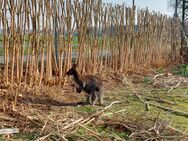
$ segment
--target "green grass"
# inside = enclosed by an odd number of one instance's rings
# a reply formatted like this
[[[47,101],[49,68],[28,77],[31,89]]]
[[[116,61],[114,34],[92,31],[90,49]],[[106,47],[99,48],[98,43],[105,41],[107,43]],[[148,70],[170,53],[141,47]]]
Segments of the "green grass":
[[[143,83],[144,82],[146,84],[151,84],[155,81],[153,79],[148,77],[144,77]]]
[[[106,93],[107,96],[105,97],[106,105],[108,105],[112,102],[118,100],[122,101],[122,102],[114,105],[107,111],[105,113],[102,117],[103,118],[111,119],[117,121],[122,121],[127,119],[131,119],[133,121],[138,121],[143,124],[148,125],[154,126],[155,119],[159,114],[159,120],[171,126],[180,130],[185,131],[188,127],[188,121],[186,117],[180,116],[167,111],[163,110],[151,105],[149,107],[149,111],[146,111],[145,104],[139,99],[135,96],[131,94],[131,91],[123,92],[124,90],[128,90],[128,88],[118,88],[114,91],[117,93],[111,92]],[[178,88],[173,90],[167,94],[167,89],[155,89],[154,92],[152,87],[147,87],[148,83],[147,82],[147,86],[144,82],[139,89],[147,89],[148,93],[143,93],[139,95],[144,99],[149,98],[154,99],[147,102],[156,104],[176,110],[184,112],[188,112],[188,99],[185,98],[188,90],[185,88]],[[101,140],[106,138],[114,140],[114,137],[119,138],[126,140],[129,140],[128,135],[129,137],[130,133],[125,131],[124,132],[116,130],[115,128],[110,126],[106,127],[102,124],[103,125],[96,125],[90,122],[86,127],[100,134]],[[71,140],[77,140],[81,139],[80,136],[88,139],[89,140],[94,141],[98,139],[93,136],[84,136],[89,134],[86,129],[80,127],[77,131],[73,134],[68,135],[67,138]],[[76,112],[84,114],[88,114],[90,115],[97,111],[99,111],[103,108],[99,107],[95,107],[86,106],[75,108]],[[173,105],[166,103],[160,103],[155,99],[160,98],[176,103]],[[115,114],[112,113],[122,110],[122,112]]]
[[[147,118],[147,116],[149,117],[152,115],[157,116],[157,115],[160,111],[160,117],[162,120],[165,119],[170,119],[173,124],[174,128],[175,127],[181,126],[181,128],[188,128],[188,122],[187,118],[170,113],[167,112],[152,106],[150,106],[149,112],[145,111],[145,104],[142,102],[136,97],[128,94],[118,93],[118,97],[123,97],[127,99],[125,103],[115,105],[112,110],[117,111],[123,108],[123,107],[127,109],[126,112],[120,114],[122,115],[131,117],[140,118],[140,116],[144,114]],[[163,106],[169,107],[175,110],[178,110],[184,112],[188,112],[188,99],[186,98],[188,90],[185,88],[178,88],[173,90],[172,90],[170,94],[168,94],[162,89],[163,90],[157,89],[155,92],[155,94],[151,93],[139,94],[144,98],[154,98],[154,101],[148,101]],[[157,97],[168,100],[175,103],[175,105],[170,105],[166,103],[159,103],[156,101],[155,100],[154,96]],[[114,94],[110,94],[108,95],[112,97],[111,100],[115,97],[114,100],[116,100],[117,93],[114,97]],[[150,91],[149,88],[148,91]]]
[[[19,141],[21,139],[25,141],[31,141],[36,140],[39,136],[38,137],[37,133],[24,133],[20,132],[22,133],[17,134],[16,133],[13,137],[14,140],[18,139]]]
[[[157,67],[157,72],[160,73],[164,73],[166,69],[163,67],[159,67],[158,69]]]
[[[172,69],[172,73],[176,75],[179,75],[184,77],[188,77],[188,64],[181,64],[177,66]]]
[[[91,114],[97,111],[96,110],[93,106],[88,105],[86,106],[76,107],[74,110],[79,113],[84,114],[90,113]]]

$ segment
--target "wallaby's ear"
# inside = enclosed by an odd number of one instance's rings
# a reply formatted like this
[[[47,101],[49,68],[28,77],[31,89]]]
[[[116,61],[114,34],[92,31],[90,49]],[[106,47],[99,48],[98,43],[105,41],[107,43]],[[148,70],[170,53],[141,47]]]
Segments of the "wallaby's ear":
[[[76,66],[75,62],[73,65],[72,63],[72,68],[76,69],[77,64]]]

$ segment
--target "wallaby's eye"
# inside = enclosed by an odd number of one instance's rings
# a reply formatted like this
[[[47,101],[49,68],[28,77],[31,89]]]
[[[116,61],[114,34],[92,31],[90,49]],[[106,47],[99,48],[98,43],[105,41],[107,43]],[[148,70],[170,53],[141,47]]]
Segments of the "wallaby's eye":
[[[72,67],[74,69],[76,69],[76,64],[73,64]]]

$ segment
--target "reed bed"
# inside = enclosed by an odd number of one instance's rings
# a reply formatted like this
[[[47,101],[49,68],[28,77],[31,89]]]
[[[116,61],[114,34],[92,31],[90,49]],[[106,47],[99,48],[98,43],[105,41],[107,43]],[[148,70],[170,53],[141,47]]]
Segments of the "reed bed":
[[[26,1],[18,0],[11,1],[5,0],[1,0],[0,5],[1,9],[0,14],[0,28],[3,29],[3,43],[4,53],[3,82],[7,84],[15,83],[20,84],[38,85],[45,84],[54,81],[59,83],[64,82],[64,74],[70,67],[73,60],[77,63],[82,73],[101,73],[107,69],[110,72],[124,72],[132,70],[137,71],[144,67],[148,68],[154,66],[162,66],[173,62],[180,57],[180,23],[178,19],[173,19],[165,15],[144,9],[138,9],[135,7],[128,7],[124,4],[120,5],[105,4],[100,0],[85,0],[81,1],[77,0],[52,0],[48,1],[42,0],[30,0]]]

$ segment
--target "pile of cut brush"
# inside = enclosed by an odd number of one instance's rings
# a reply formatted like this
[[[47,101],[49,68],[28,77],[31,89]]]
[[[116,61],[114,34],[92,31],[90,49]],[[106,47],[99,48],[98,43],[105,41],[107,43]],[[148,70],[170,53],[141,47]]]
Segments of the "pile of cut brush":
[[[7,88],[5,89],[1,89],[0,94],[1,97],[0,102],[0,124],[2,129],[9,128],[18,128],[21,134],[27,133],[36,134],[33,140],[55,140],[59,139],[64,140],[84,140],[82,139],[89,140],[93,139],[102,140],[108,139],[109,140],[123,140],[127,139],[134,140],[151,140],[176,139],[174,140],[186,139],[188,136],[184,133],[178,130],[173,128],[161,121],[157,117],[154,119],[147,119],[148,123],[146,120],[132,120],[127,117],[115,118],[118,113],[118,111],[111,113],[109,111],[115,104],[119,104],[123,101],[115,101],[105,107],[101,107],[91,114],[81,114],[73,110],[80,104],[64,103],[60,100],[55,99],[51,93],[56,89],[56,93],[58,94],[57,88],[47,88],[38,89],[34,88],[29,90],[27,89],[23,90],[22,88],[18,89]],[[111,115],[112,118],[110,118],[106,115]],[[16,134],[11,137],[14,138]],[[43,94],[48,92],[48,94]]]
[[[154,80],[153,86],[159,88],[168,88],[169,90],[167,91],[168,93],[174,89],[180,86],[185,87],[187,87],[188,85],[188,78],[174,75],[170,73],[160,73],[162,74],[158,74],[153,77],[153,82]]]

